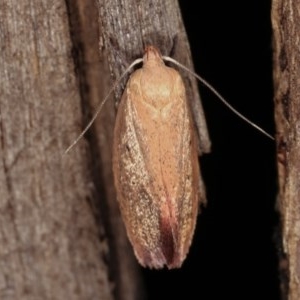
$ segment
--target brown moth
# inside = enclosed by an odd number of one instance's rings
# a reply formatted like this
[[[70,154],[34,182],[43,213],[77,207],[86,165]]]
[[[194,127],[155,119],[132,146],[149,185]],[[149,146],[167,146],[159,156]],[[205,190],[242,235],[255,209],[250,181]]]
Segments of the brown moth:
[[[145,51],[143,59],[137,59],[132,63],[114,84],[104,99],[99,105],[93,117],[85,128],[66,150],[65,155],[80,140],[93,123],[116,86],[132,67],[143,61],[143,67],[132,74],[127,84],[118,109],[114,132],[113,155],[113,168],[115,185],[122,215],[129,239],[132,245],[136,256],[141,265],[153,268],[180,268],[188,252],[194,232],[199,205],[205,201],[205,192],[200,184],[200,173],[197,148],[196,132],[187,99],[183,82],[178,72],[172,68],[165,66],[163,60],[171,62],[195,77],[215,94],[230,110],[259,131],[274,141],[272,136],[240,113],[227,102],[222,95],[200,76],[170,57],[162,56],[154,46],[148,46]]]
[[[154,46],[148,46],[145,51],[143,59],[143,67],[132,74],[127,84],[118,109],[114,132],[113,155],[113,169],[115,185],[122,215],[129,239],[133,247],[136,256],[141,265],[153,268],[177,268],[181,266],[188,252],[194,232],[199,204],[205,198],[204,191],[199,190],[199,165],[195,130],[182,79],[176,70],[165,65],[159,52]]]

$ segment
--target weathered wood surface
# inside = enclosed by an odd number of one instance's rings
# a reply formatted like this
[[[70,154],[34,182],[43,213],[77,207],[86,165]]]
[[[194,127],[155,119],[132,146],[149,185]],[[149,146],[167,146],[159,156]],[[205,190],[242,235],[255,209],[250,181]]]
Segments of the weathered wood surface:
[[[0,39],[1,50],[0,55],[0,95],[1,133],[0,188],[1,192],[0,207],[0,299],[112,299],[112,292],[106,264],[107,248],[101,221],[96,224],[95,212],[91,205],[94,193],[91,173],[88,168],[86,161],[87,152],[83,142],[66,157],[61,157],[64,150],[80,129],[81,112],[79,91],[74,69],[67,8],[64,1],[12,1],[0,2],[0,18],[1,22]]]
[[[274,70],[273,74],[274,78],[275,96],[275,118],[277,130],[277,143],[279,182],[279,206],[281,215],[283,230],[283,242],[284,250],[287,260],[287,269],[289,281],[288,286],[288,290],[284,288],[285,282],[282,283],[284,297],[291,300],[296,300],[300,299],[300,184],[300,86],[300,51],[300,15],[299,11],[300,1],[298,0],[293,1],[273,0],[272,7],[272,19],[274,39]]]

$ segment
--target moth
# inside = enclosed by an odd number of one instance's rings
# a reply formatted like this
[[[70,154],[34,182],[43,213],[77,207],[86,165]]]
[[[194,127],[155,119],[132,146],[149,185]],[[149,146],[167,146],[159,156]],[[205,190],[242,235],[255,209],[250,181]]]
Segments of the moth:
[[[127,84],[119,105],[115,123],[113,149],[113,166],[114,180],[121,211],[129,239],[133,247],[136,256],[141,265],[153,268],[161,268],[166,266],[170,269],[180,267],[186,256],[190,246],[195,227],[199,204],[205,198],[204,191],[199,189],[199,167],[196,134],[182,79],[176,70],[165,65],[159,52],[154,46],[148,46],[145,51],[143,59],[143,67],[132,74]]]
[[[163,60],[171,62],[195,77],[215,94],[228,108],[245,121],[272,140],[274,138],[231,106],[207,81],[170,57],[162,56],[154,46],[147,46],[143,58],[134,61],[114,84],[107,95],[98,107],[92,119],[71,145],[66,149],[65,154],[69,152],[91,126],[117,84],[128,72],[134,66],[143,62],[143,66],[132,74],[123,93],[118,109],[114,131],[113,152],[113,165],[114,181],[121,213],[126,228],[127,234],[139,263],[144,267],[157,268],[179,268],[185,259],[189,250],[193,236],[199,207],[205,200],[205,192],[200,184],[200,171],[196,133],[182,78],[176,70],[165,65]]]

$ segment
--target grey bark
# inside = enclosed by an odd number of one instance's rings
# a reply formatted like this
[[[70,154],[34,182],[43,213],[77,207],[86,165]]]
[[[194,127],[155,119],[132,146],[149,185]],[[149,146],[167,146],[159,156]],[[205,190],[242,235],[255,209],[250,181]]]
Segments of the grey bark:
[[[5,0],[0,3],[0,189],[0,299],[138,299],[143,297],[138,266],[126,237],[116,201],[111,168],[111,148],[115,114],[114,101],[108,101],[89,133],[76,145],[68,155],[63,156],[64,151],[78,135],[90,118],[100,100],[104,98],[112,84],[111,73],[115,79],[133,59],[142,56],[144,46],[149,43],[158,47],[164,55],[170,55],[187,66],[191,66],[190,53],[177,2],[173,1],[96,1],[87,1]],[[197,120],[200,127],[201,152],[209,151],[209,141],[203,116]],[[187,90],[190,99],[197,105],[199,98],[194,80],[186,76]],[[124,81],[115,93],[118,99],[124,86]],[[199,103],[197,111],[202,110]]]
[[[282,281],[283,297],[292,300],[296,300],[300,299],[300,184],[300,102],[300,83],[299,79],[300,69],[300,13],[299,8],[300,4],[299,0],[291,1],[277,0],[273,0],[272,7],[272,20],[274,39],[274,73],[273,71],[275,92],[275,118],[277,130],[276,141],[277,139],[277,154],[279,182],[279,207],[281,215],[283,235],[283,249],[287,259],[282,258],[281,265],[285,267],[289,281],[286,288],[286,283]]]
[[[0,191],[0,299],[112,299],[112,289],[105,260],[107,249],[103,224],[96,222],[95,211],[91,204],[95,193],[91,174],[86,163],[87,151],[82,143],[66,157],[61,156],[65,148],[73,139],[81,127],[79,122],[81,118],[80,97],[72,56],[67,9],[64,1],[9,0],[0,2],[0,78],[0,135]]]

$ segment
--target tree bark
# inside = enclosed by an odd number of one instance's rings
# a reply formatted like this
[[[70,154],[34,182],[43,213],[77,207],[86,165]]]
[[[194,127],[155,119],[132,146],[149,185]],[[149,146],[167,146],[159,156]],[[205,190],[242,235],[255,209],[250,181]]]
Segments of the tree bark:
[[[287,289],[284,282],[282,283],[283,291],[283,296],[291,300],[296,300],[300,299],[300,204],[300,158],[300,83],[299,79],[300,69],[300,16],[299,12],[300,0],[293,1],[273,0],[272,7],[272,19],[274,39],[274,64],[275,110],[275,118],[277,130],[276,141],[277,139],[277,153],[279,184],[279,206],[281,214],[283,235],[283,246],[287,261],[287,271],[289,280]]]
[[[64,1],[28,1],[1,1],[0,8],[1,31],[0,36],[1,50],[0,54],[1,76],[0,94],[1,134],[0,186],[1,191],[0,208],[0,299],[112,299],[112,292],[106,262],[107,250],[103,224],[95,221],[95,212],[91,204],[94,194],[91,175],[86,162],[87,152],[81,144],[68,156],[62,157],[65,148],[73,139],[80,128],[78,121],[81,117],[80,97],[72,58],[67,9]]]
[[[158,47],[164,55],[169,55],[188,66],[192,66],[188,44],[177,2],[152,0],[139,2],[131,1],[100,0],[72,1],[5,0],[0,3],[0,158],[0,244],[0,299],[139,299],[143,297],[142,287],[138,266],[126,237],[115,196],[111,167],[111,150],[115,112],[113,101],[108,101],[88,134],[65,156],[61,155],[78,135],[93,113],[98,103],[104,98],[112,84],[111,72],[115,80],[132,60],[142,56],[145,45],[152,44]],[[202,111],[195,81],[185,76],[188,96],[196,107],[194,111]],[[203,114],[198,119],[201,152],[208,152],[210,146]],[[115,95],[118,100],[126,82],[122,82]]]

